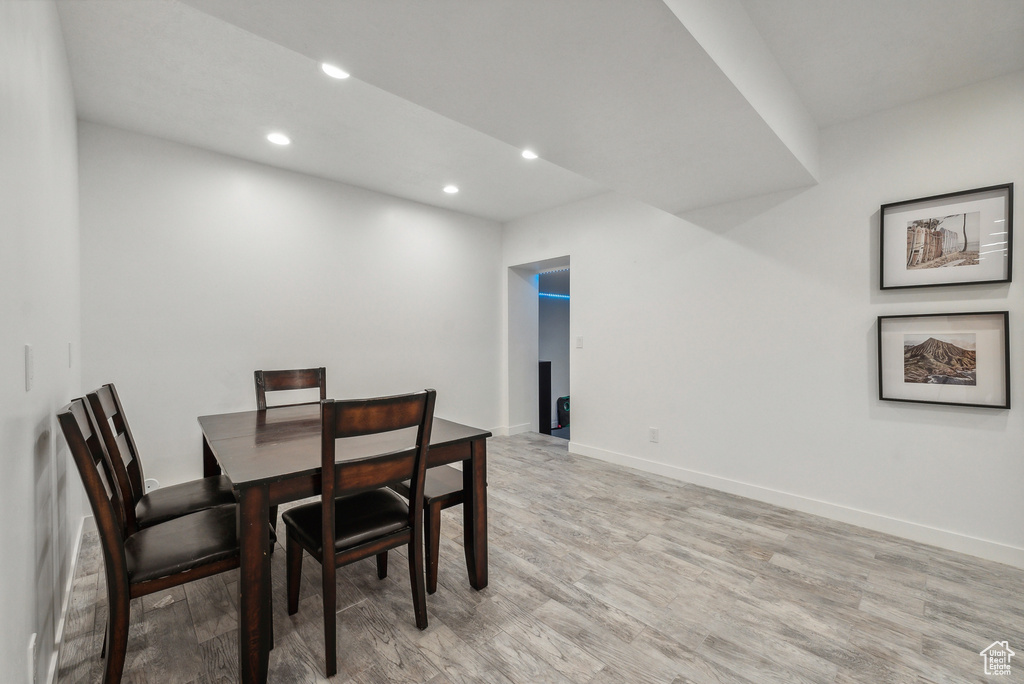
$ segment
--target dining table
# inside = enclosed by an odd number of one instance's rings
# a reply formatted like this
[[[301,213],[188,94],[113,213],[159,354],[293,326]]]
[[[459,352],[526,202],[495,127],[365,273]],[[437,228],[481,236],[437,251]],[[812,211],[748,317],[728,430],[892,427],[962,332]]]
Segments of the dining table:
[[[238,503],[238,534],[240,550],[239,611],[239,676],[244,684],[266,684],[272,643],[270,507],[320,494],[321,477],[321,423],[319,403],[202,416],[198,418],[203,436],[204,476],[223,474],[230,478]],[[477,591],[487,586],[486,441],[491,432],[435,417],[432,426],[427,468],[461,461],[464,492],[464,549],[470,585]],[[335,467],[343,469],[345,463],[407,447],[411,436],[400,431],[338,440]]]

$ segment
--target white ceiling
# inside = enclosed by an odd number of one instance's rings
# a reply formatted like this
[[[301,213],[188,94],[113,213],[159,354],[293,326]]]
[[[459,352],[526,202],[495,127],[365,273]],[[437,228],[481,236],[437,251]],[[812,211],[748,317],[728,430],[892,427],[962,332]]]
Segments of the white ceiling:
[[[742,4],[813,117],[823,127],[883,110],[974,83],[1024,69],[1024,0],[742,0]]]
[[[604,192],[616,190],[672,213],[809,185],[815,181],[817,128],[1024,68],[1024,0],[332,0],[62,0],[58,1],[80,117],[503,222]],[[330,80],[317,69],[323,60],[334,61],[354,75],[345,81]],[[265,142],[271,129],[288,132],[294,143],[284,149]],[[518,153],[528,146],[542,157],[528,162]],[[449,182],[462,188],[456,196],[440,191]]]

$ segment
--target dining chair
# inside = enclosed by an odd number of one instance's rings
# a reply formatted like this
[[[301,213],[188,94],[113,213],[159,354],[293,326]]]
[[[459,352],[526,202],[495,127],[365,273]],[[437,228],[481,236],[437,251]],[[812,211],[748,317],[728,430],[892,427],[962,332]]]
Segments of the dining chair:
[[[336,632],[336,568],[375,555],[379,579],[387,577],[387,551],[405,544],[407,551],[416,625],[421,629],[428,627],[423,568],[422,509],[424,478],[436,394],[433,389],[391,397],[339,401],[327,400],[321,403],[321,500],[290,509],[282,515],[286,531],[286,569],[288,614],[297,613],[303,550],[321,563],[326,665],[328,678],[337,673]],[[386,453],[380,454],[363,441],[345,439],[390,433],[415,427],[415,437],[401,442],[382,440]],[[385,485],[408,478],[413,483],[409,503]]]
[[[428,594],[435,594],[437,587],[441,515],[441,510],[464,503],[463,472],[446,465],[428,469],[425,478],[423,501],[424,513],[424,535],[426,550],[426,590]],[[407,480],[389,486],[404,497],[411,500],[413,494],[411,481]]]
[[[267,409],[266,392],[311,389],[319,388],[319,401],[326,399],[326,372],[324,367],[317,368],[286,370],[254,370],[254,376],[256,393],[257,409],[262,410]],[[314,402],[299,402],[303,403],[316,403]]]
[[[326,399],[326,372],[325,367],[316,368],[281,370],[254,370],[257,410],[267,410],[266,392],[314,389],[319,389],[319,401]],[[278,505],[270,505],[269,510],[269,519],[271,526],[276,529],[278,517]],[[314,400],[292,404],[281,404],[270,408],[316,403]]]
[[[123,673],[127,648],[131,600],[140,597],[239,567],[239,547],[236,529],[236,505],[229,505],[211,508],[179,517],[130,533],[126,524],[120,489],[110,466],[110,460],[89,416],[84,399],[78,399],[59,410],[57,418],[80,475],[98,528],[104,561],[107,592],[107,628],[103,646],[106,656],[103,684],[118,684]]]
[[[127,533],[131,534],[141,529],[202,510],[236,502],[230,479],[223,475],[212,476],[160,488],[147,493],[145,489],[145,477],[138,449],[115,387],[111,382],[86,395],[89,411],[109,458],[114,478],[122,494]]]

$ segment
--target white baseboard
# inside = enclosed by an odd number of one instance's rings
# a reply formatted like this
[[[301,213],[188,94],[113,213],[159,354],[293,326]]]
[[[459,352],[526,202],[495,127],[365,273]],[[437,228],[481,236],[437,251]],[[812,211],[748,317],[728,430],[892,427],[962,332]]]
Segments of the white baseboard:
[[[1024,549],[861,510],[691,470],[614,452],[570,441],[568,448],[570,452],[740,496],[870,529],[915,541],[1018,567],[1024,569]]]
[[[511,436],[532,431],[532,424],[526,423],[528,424],[521,424],[513,426],[509,426],[506,430],[508,431],[504,436]]]
[[[72,560],[69,570],[69,575],[65,584],[61,604],[61,614],[55,632],[55,645],[45,680],[46,684],[56,684],[56,678],[60,654],[63,647],[63,636],[71,601],[74,582],[77,573],[77,569],[83,536],[87,528],[87,520],[95,530],[95,523],[92,516],[86,516],[80,520],[72,551]]]

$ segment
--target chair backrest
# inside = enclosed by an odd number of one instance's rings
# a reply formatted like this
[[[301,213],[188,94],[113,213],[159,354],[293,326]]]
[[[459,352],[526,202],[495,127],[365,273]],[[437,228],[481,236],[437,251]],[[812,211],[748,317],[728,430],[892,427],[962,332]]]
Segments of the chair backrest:
[[[76,399],[58,412],[58,421],[83,483],[99,531],[107,572],[108,587],[114,586],[114,578],[127,576],[124,548],[126,530],[120,489],[110,467],[109,458],[88,414],[85,399]]]
[[[257,409],[262,410],[267,408],[266,399],[266,392],[289,390],[297,390],[319,388],[319,401],[326,400],[326,372],[324,367],[306,369],[284,370],[255,370],[254,375],[256,393]],[[299,402],[303,403],[316,403],[314,402]]]
[[[424,479],[436,393],[433,389],[409,394],[367,399],[338,401],[328,400],[321,402],[322,442],[322,495],[324,515],[324,539],[334,540],[334,500],[336,496],[379,488],[391,483],[411,479],[410,523],[415,531],[422,525],[422,506]],[[412,444],[386,453],[355,460],[346,460],[344,469],[335,468],[338,439],[385,433],[415,428],[415,437]]]
[[[135,507],[145,493],[145,477],[137,448],[114,384],[106,384],[98,389],[86,395],[91,418],[102,441],[110,461],[110,466],[124,500],[125,507],[124,514],[126,527],[129,532],[134,532],[138,527],[135,512]]]

